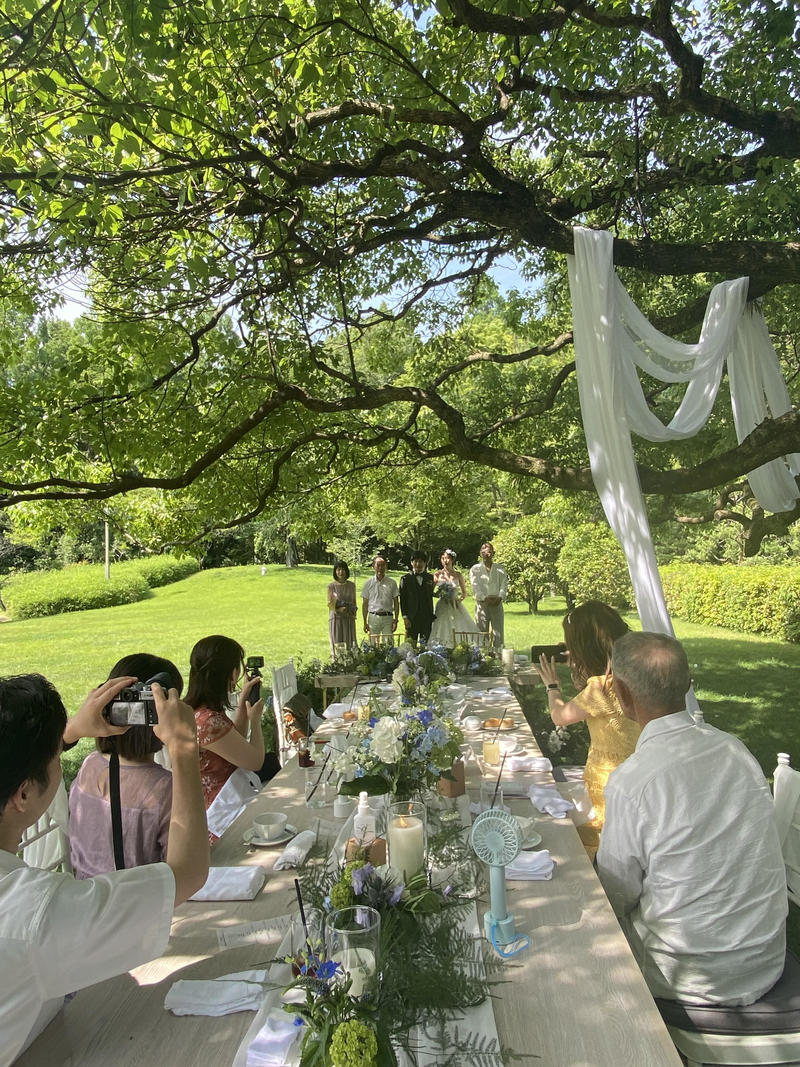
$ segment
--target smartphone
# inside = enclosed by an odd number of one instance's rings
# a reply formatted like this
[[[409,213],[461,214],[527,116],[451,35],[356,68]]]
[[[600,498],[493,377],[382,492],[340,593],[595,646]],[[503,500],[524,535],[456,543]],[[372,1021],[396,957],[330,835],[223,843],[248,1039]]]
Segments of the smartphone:
[[[566,644],[563,643],[551,645],[535,645],[531,647],[531,664],[538,664],[541,655],[544,655],[548,660],[553,659],[558,663],[568,663]]]

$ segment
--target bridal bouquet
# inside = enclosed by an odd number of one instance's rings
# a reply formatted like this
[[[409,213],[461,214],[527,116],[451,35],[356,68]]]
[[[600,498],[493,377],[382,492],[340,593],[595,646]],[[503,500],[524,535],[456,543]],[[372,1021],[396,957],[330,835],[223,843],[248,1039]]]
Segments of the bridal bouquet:
[[[447,580],[440,580],[436,585],[433,595],[451,603],[455,603],[457,599],[459,590],[454,582]]]
[[[462,731],[449,717],[441,714],[433,705],[423,707],[401,707],[353,724],[349,734],[350,746],[335,759],[334,770],[345,779],[338,790],[345,795],[356,795],[363,790],[375,796],[386,792],[408,797],[436,784],[440,777],[449,775],[454,761],[459,755],[463,737]]]

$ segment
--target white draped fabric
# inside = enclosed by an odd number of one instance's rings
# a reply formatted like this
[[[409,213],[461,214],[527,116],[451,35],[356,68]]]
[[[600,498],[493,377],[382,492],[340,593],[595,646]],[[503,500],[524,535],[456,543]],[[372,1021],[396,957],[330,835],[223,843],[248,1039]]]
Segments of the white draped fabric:
[[[594,481],[610,525],[625,552],[642,626],[647,630],[674,634],[665,602],[631,441],[631,431],[653,442],[690,438],[703,427],[712,410],[726,359],[737,439],[741,442],[765,417],[783,415],[792,405],[761,312],[745,303],[749,280],[742,278],[717,284],[711,291],[698,343],[684,344],[656,331],[632,300],[613,270],[613,238],[609,232],[578,228],[574,230],[574,256],[567,256],[573,309],[574,347],[582,417]],[[793,475],[800,473],[800,456],[795,454],[766,464],[748,475],[752,490],[763,507],[771,512],[790,509],[799,495]],[[685,394],[671,421],[666,425],[649,409],[636,368],[663,382],[687,382]]]

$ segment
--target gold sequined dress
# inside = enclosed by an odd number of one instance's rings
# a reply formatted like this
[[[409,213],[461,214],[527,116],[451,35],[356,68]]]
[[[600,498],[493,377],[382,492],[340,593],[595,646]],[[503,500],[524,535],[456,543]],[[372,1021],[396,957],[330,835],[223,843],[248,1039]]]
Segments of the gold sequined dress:
[[[584,781],[594,807],[594,819],[577,828],[590,856],[597,848],[605,813],[604,789],[610,773],[634,751],[640,732],[639,725],[625,717],[612,689],[610,680],[601,676],[594,676],[589,678],[585,687],[573,698],[573,702],[585,711],[591,741],[584,774]]]

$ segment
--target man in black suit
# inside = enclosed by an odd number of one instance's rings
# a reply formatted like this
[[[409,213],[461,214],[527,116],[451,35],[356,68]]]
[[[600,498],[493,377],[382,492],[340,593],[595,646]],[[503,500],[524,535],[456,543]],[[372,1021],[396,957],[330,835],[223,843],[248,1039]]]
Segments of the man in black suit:
[[[406,639],[413,642],[428,640],[434,616],[433,605],[433,577],[427,570],[427,559],[425,553],[416,550],[411,557],[411,571],[402,577],[399,584],[400,606],[406,633]]]

